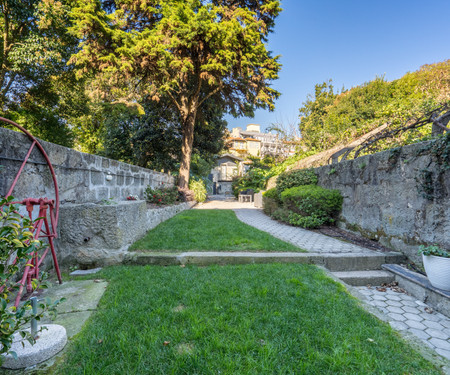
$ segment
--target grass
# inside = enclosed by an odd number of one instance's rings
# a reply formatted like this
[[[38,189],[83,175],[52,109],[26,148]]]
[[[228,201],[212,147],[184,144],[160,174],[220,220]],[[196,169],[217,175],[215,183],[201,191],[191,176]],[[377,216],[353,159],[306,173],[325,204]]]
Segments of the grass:
[[[349,296],[343,287],[326,277],[325,273],[313,266],[272,264],[218,267],[110,267],[95,277],[107,278],[110,282],[98,308],[79,335],[71,342],[67,351],[52,373],[60,375],[91,374],[203,374],[259,374],[440,374],[438,370],[426,361],[405,342],[387,325],[360,308],[357,300]]]
[[[136,242],[130,247],[130,251],[156,251],[160,252],[199,251],[245,251],[304,252],[304,250],[276,238],[265,232],[261,231],[239,221],[232,210],[187,210],[162,223],[152,230],[148,232],[146,236]]]

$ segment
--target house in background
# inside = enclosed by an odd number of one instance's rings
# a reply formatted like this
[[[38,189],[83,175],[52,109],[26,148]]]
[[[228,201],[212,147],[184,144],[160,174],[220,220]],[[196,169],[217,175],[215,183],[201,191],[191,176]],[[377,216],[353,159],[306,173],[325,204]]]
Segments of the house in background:
[[[213,168],[209,177],[213,184],[213,194],[226,194],[224,195],[232,194],[232,189],[231,185],[234,178],[238,176],[242,176],[248,168],[249,162],[245,162],[243,158],[229,153],[221,155],[217,161],[217,166]]]
[[[279,138],[278,134],[266,133],[261,133],[260,129],[260,125],[254,124],[249,124],[245,130],[239,127],[233,128],[230,136],[226,141],[230,153],[240,157],[244,158],[250,155],[258,157],[263,157],[267,155],[288,157],[294,155],[299,142],[295,141],[285,141]]]

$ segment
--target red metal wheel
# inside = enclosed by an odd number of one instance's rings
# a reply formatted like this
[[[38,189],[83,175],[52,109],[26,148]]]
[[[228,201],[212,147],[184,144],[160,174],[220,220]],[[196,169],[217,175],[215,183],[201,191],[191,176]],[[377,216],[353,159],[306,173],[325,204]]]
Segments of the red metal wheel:
[[[32,292],[32,279],[39,279],[39,267],[45,258],[48,252],[51,251],[53,262],[59,282],[62,283],[62,280],[54,246],[54,240],[57,236],[57,228],[59,213],[59,191],[55,172],[50,160],[42,145],[28,131],[13,121],[0,117],[0,121],[16,127],[30,138],[31,145],[5,197],[12,196],[16,185],[29,159],[32,152],[35,147],[40,151],[46,162],[51,173],[55,195],[54,199],[42,198],[28,198],[18,201],[11,202],[8,204],[16,204],[25,205],[29,218],[33,220],[33,212],[35,207],[38,207],[37,219],[33,221],[33,225],[34,230],[33,234],[35,239],[46,240],[47,244],[40,255],[36,252],[32,254],[32,259],[24,269],[24,273],[19,283],[19,291],[14,306],[18,306],[25,285],[28,291]]]

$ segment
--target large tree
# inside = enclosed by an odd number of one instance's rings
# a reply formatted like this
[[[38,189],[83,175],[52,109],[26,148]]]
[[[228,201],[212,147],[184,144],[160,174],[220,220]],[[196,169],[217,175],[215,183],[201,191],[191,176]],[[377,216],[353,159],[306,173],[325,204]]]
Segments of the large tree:
[[[142,115],[131,112],[124,106],[113,106],[111,111],[105,118],[104,155],[119,160],[151,169],[175,172],[179,165],[181,158],[180,142],[182,129],[180,123],[179,115],[171,110],[169,98],[163,98],[157,103],[149,101],[142,104],[146,114]],[[222,150],[224,145],[225,131],[227,123],[222,118],[222,112],[218,110],[216,104],[213,100],[205,102],[198,114],[195,127],[195,134],[193,146],[193,152],[204,160],[212,161],[214,156]]]
[[[274,101],[280,94],[270,87],[270,82],[278,77],[280,65],[266,48],[267,37],[274,25],[274,21],[280,10],[279,0],[118,0],[112,1],[88,0],[78,0],[78,5],[73,12],[74,26],[70,31],[81,40],[81,49],[71,60],[80,68],[79,75],[91,74],[95,78],[96,88],[104,100],[135,105],[142,97],[157,101],[166,96],[170,99],[172,108],[180,117],[182,132],[182,154],[179,183],[180,187],[188,187],[190,162],[194,136],[194,128],[198,111],[205,101],[214,96],[222,109],[236,115],[251,115],[256,107],[274,109]]]
[[[29,90],[42,85],[41,90],[45,83],[52,75],[58,74],[67,69],[67,61],[71,54],[75,52],[76,40],[67,33],[69,9],[68,0],[0,0],[0,111],[6,111],[11,102],[20,102]]]

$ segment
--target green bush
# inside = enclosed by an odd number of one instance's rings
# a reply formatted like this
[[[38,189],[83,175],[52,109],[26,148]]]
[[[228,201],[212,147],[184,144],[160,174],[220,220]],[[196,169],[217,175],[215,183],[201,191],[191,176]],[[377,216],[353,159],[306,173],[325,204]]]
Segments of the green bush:
[[[290,211],[282,207],[280,207],[271,214],[271,217],[276,220],[282,221],[288,223],[290,223],[289,219]]]
[[[276,188],[273,188],[268,190],[264,192],[263,191],[263,196],[269,198],[277,200],[281,202],[280,196]]]
[[[263,193],[263,210],[266,214],[271,216],[275,211],[279,209],[281,202],[281,200],[276,188],[272,188]]]
[[[255,193],[258,192],[265,187],[266,184],[269,177],[268,171],[261,169],[257,168],[253,168],[247,172],[244,176],[237,178],[232,182],[232,186],[233,194],[237,197],[240,191],[249,189],[253,189]]]
[[[205,184],[203,180],[199,179],[200,180],[191,179],[190,183],[189,184],[189,189],[193,191],[194,193],[194,197],[197,202],[203,202],[206,200],[207,196],[207,192]]]
[[[341,211],[343,199],[339,191],[326,189],[316,185],[306,185],[304,186],[295,187],[285,190],[281,195],[281,197],[284,207],[290,211],[289,220],[291,224],[308,228],[314,228],[326,223],[333,223],[335,216]]]
[[[178,199],[179,195],[177,187],[154,189],[150,186],[148,186],[145,191],[144,194],[147,202],[159,205],[171,205],[175,203]]]
[[[313,169],[303,169],[301,170],[295,170],[281,173],[277,179],[276,184],[276,189],[280,195],[284,190],[294,187],[306,185],[317,185],[318,179]]]

